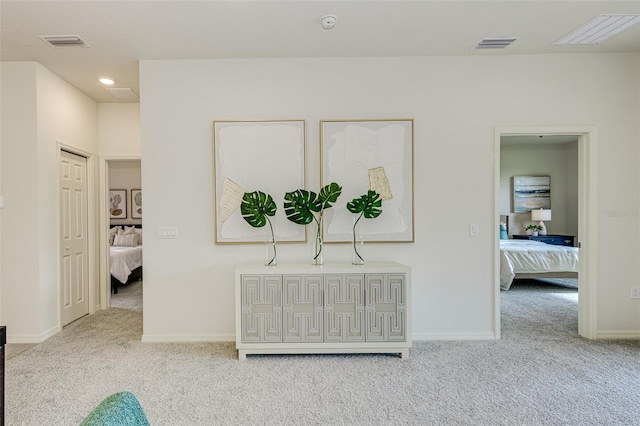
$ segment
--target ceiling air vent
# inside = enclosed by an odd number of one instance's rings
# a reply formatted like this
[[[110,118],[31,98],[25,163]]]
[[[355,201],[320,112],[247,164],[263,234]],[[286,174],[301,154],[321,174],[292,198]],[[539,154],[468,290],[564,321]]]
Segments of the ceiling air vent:
[[[51,46],[56,48],[61,47],[90,47],[90,45],[79,36],[75,35],[58,35],[54,36],[38,36],[40,38]]]
[[[485,38],[481,40],[475,45],[471,48],[474,50],[487,49],[503,49],[508,47],[520,37],[498,37],[496,38]]]
[[[121,100],[129,100],[138,99],[138,95],[130,88],[105,88],[105,90],[111,94],[115,98]]]

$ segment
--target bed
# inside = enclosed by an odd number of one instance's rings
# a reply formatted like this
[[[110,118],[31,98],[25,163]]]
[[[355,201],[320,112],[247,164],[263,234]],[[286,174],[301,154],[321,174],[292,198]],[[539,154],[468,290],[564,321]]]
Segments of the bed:
[[[578,248],[547,244],[538,241],[524,240],[500,239],[500,290],[509,290],[515,278],[539,278],[576,277],[579,270]],[[501,216],[501,224],[503,220],[504,216]]]
[[[110,259],[111,291],[117,295],[119,286],[127,284],[142,279],[142,237],[140,225],[132,226],[124,225],[124,229],[121,225],[110,228]]]

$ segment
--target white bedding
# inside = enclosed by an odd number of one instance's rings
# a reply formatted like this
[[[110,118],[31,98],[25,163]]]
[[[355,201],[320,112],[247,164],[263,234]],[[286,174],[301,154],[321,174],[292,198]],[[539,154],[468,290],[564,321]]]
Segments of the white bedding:
[[[509,290],[516,273],[522,273],[561,272],[578,272],[578,247],[573,247],[547,244],[535,241],[527,240],[500,240],[500,262],[501,266],[500,277],[500,286],[502,290]]]
[[[142,247],[141,245],[133,247],[110,247],[110,274],[122,283],[126,283],[129,276],[134,269],[142,265]]]

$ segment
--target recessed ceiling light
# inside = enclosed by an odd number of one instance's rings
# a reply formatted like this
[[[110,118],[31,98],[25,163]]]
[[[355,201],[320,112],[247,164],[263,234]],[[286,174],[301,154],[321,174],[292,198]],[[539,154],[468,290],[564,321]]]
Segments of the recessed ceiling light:
[[[640,22],[640,15],[636,14],[622,15],[624,14],[601,14],[591,20],[553,43],[554,45],[577,44],[598,44],[608,38],[623,31]]]
[[[113,85],[115,82],[116,81],[112,78],[107,76],[103,76],[99,78],[99,82],[103,84],[104,85]]]

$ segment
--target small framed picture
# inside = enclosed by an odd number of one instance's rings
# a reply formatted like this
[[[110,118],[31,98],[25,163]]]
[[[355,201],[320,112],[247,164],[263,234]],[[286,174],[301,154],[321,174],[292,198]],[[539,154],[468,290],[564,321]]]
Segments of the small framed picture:
[[[109,190],[109,206],[110,218],[115,219],[122,219],[127,218],[127,191],[123,189],[118,189],[114,190]]]
[[[130,193],[131,199],[131,219],[142,219],[142,191],[139,189],[131,189]]]

